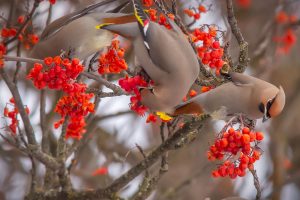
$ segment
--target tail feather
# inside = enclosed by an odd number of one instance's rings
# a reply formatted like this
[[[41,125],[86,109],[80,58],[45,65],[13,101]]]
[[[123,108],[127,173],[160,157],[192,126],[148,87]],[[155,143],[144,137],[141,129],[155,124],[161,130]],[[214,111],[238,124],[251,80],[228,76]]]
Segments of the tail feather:
[[[134,9],[134,13],[136,17],[137,20],[142,27],[144,27],[146,25],[145,22],[150,20],[149,19],[149,18],[146,13],[145,13],[143,8],[140,2],[136,0],[132,0],[132,2]]]
[[[101,29],[109,25],[120,24],[124,24],[134,22],[136,21],[135,15],[127,15],[123,16],[107,18],[103,18],[101,24],[96,26],[96,29]]]

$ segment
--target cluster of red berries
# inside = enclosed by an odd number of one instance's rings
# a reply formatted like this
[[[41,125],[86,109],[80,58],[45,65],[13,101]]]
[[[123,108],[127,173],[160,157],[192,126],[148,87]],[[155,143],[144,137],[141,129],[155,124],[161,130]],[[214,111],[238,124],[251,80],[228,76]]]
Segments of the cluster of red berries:
[[[284,28],[284,33],[280,36],[274,38],[274,41],[278,43],[279,45],[277,52],[281,54],[285,54],[289,53],[290,49],[296,44],[297,40],[296,34],[295,33],[293,29],[289,28],[285,29]],[[289,23],[294,23],[298,20],[296,16],[294,15],[289,15],[285,12],[283,11],[279,11],[281,12],[278,12],[275,18],[277,23],[280,24],[285,25]]]
[[[280,24],[294,23],[298,20],[296,16],[294,15],[289,15],[284,11],[280,11],[276,14],[275,18],[277,23]]]
[[[68,94],[60,98],[56,106],[55,111],[61,115],[61,119],[54,124],[54,128],[59,128],[65,120],[66,116],[70,117],[67,128],[66,135],[66,139],[70,138],[79,139],[81,138],[83,133],[85,133],[85,127],[86,125],[84,117],[89,113],[94,112],[94,104],[89,101],[95,96],[91,93],[86,93],[87,84],[76,82],[76,79],[80,73],[84,70],[84,66],[81,65],[79,59],[75,58],[71,60],[67,59],[62,59],[58,56],[54,57],[48,57],[44,59],[44,63],[45,67],[39,63],[35,63],[33,67],[27,77],[27,78],[32,80],[34,84],[38,89],[42,89],[46,87],[56,90],[61,90]]]
[[[9,104],[8,103],[4,109],[4,117],[6,117],[10,119],[11,121],[8,127],[9,127],[9,128],[14,135],[16,134],[17,130],[18,122],[17,117],[18,113],[19,113],[17,108],[16,107],[15,102],[13,98],[12,98],[9,100],[10,104]],[[29,113],[30,112],[28,107],[26,106],[25,105],[25,110],[28,115]],[[11,105],[12,107],[11,111],[8,106],[9,105]]]
[[[224,51],[216,37],[217,37],[217,32],[215,28],[213,27],[209,27],[207,31],[198,28],[193,31],[193,42],[198,43],[196,42],[200,42],[203,44],[198,46],[197,47],[198,56],[201,58],[203,64],[208,66],[212,69],[216,69],[216,73],[218,74],[224,63],[223,59],[222,59]]]
[[[35,63],[29,74],[28,73],[27,78],[32,80],[34,84],[38,89],[42,89],[47,86],[51,89],[59,90],[63,90],[67,93],[73,93],[77,91],[79,92],[83,90],[82,85],[80,84],[72,84],[78,76],[84,69],[84,68],[80,63],[79,59],[74,58],[71,62],[69,59],[62,59],[58,56],[51,58],[53,57],[48,57],[44,59],[44,63],[48,68],[44,69],[43,65],[39,63]]]
[[[138,76],[130,77],[126,76],[126,77],[119,80],[119,84],[121,88],[123,88],[126,92],[131,93],[133,93],[133,97],[132,95],[130,99],[131,103],[130,106],[131,110],[135,111],[138,115],[144,115],[144,114],[148,109],[148,108],[140,103],[141,101],[141,95],[139,89],[139,87],[148,87],[154,84],[152,82],[148,83],[144,80],[142,76],[136,75]]]
[[[210,146],[210,150],[207,152],[207,156],[210,161],[219,160],[225,160],[225,162],[212,172],[213,177],[223,177],[228,176],[231,178],[241,177],[245,175],[247,169],[253,170],[253,165],[260,157],[261,153],[258,149],[257,144],[264,138],[263,133],[259,132],[255,132],[251,131],[248,127],[244,127],[241,132],[233,128],[229,128],[229,130],[219,135],[214,144]]]
[[[124,59],[124,52],[125,52],[123,48],[120,48],[119,43],[120,43],[119,40],[113,40],[111,45],[108,49],[107,52],[101,55],[100,56],[98,60],[99,64],[98,70],[99,74],[114,73],[119,73],[124,70],[127,70],[127,64],[125,60]]]
[[[0,43],[0,70],[4,65],[4,61],[3,57],[6,53],[6,46],[2,43]]]
[[[86,132],[85,128],[86,124],[84,116],[85,117],[89,113],[95,112],[94,111],[94,103],[90,102],[94,95],[95,94],[91,93],[77,92],[78,93],[69,94],[60,98],[55,108],[55,112],[60,114],[61,115],[61,119],[54,124],[54,128],[59,128],[63,123],[66,117],[66,116],[70,116],[70,120],[69,120],[66,132],[66,134],[65,138],[81,139],[82,135]]]
[[[94,97],[94,93],[82,93],[78,92],[80,93],[75,93],[71,95],[67,95],[60,98],[56,106],[55,111],[56,112],[60,114],[64,119],[65,116],[69,116],[72,118],[78,118],[82,116],[86,116],[89,112],[94,112],[94,104],[89,101]]]
[[[4,38],[8,38],[16,36],[17,32],[17,29],[13,28],[3,28],[1,31],[1,37]]]
[[[184,13],[190,17],[192,17],[196,20],[199,20],[201,18],[201,14],[206,13],[207,11],[206,7],[202,5],[200,5],[199,4],[198,9],[194,8],[188,9],[184,9]]]
[[[85,125],[86,127],[86,123],[84,117],[85,116],[79,116],[77,117],[71,117],[68,123],[68,124],[65,137],[66,139],[71,138],[76,139],[78,140],[82,138],[82,135],[86,132]],[[55,130],[56,129],[58,128],[64,123],[65,119],[65,118],[61,118],[60,120],[54,123]]]
[[[39,42],[39,37],[35,34],[32,32],[28,32],[25,28],[18,36],[18,40],[23,43],[23,44],[26,49],[30,49],[31,46],[34,45]],[[1,37],[5,39],[11,38],[16,36],[18,31],[16,28],[8,28],[4,27],[1,31]],[[19,25],[23,24],[25,21],[25,17],[26,16],[22,15],[18,17],[17,21]]]
[[[169,24],[166,16],[162,13],[161,12],[158,16],[158,14],[156,9],[151,8],[147,10],[148,15],[149,13],[150,20],[158,23],[163,26],[164,26],[168,29],[172,29],[171,25]],[[175,16],[173,14],[169,13],[168,16],[169,19],[174,20],[175,18]]]
[[[279,48],[278,46],[277,52],[281,54],[286,54],[290,52],[291,48],[295,45],[297,41],[297,37],[293,29],[287,29],[282,36],[276,37],[274,38],[275,42],[278,42],[279,44]]]

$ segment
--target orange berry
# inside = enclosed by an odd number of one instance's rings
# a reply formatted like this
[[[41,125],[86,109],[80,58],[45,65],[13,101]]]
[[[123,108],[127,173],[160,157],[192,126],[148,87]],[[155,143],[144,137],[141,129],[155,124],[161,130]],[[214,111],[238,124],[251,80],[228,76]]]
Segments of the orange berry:
[[[229,134],[234,134],[235,132],[236,131],[232,128],[231,127],[228,131]]]
[[[190,98],[191,97],[195,97],[197,94],[197,92],[196,91],[192,89],[189,93]]]
[[[241,132],[237,131],[236,130],[235,135],[236,140],[240,140],[242,136]]]
[[[248,167],[249,170],[254,170],[254,165],[253,164],[249,164]]]
[[[201,12],[205,13],[206,11],[206,7],[202,5],[199,5],[198,10]]]
[[[220,144],[222,148],[226,148],[228,145],[228,140],[226,138],[222,138]]]
[[[198,18],[199,20],[201,16],[200,13],[196,13],[195,15],[194,13],[194,19],[198,20]]]
[[[254,150],[252,156],[255,160],[259,160],[261,153],[259,151],[255,150],[255,152]]]
[[[262,132],[256,132],[256,140],[260,141],[264,139],[264,136]]]
[[[25,16],[24,15],[20,15],[22,16],[19,16],[17,20],[19,24],[23,24],[25,20]]]
[[[15,104],[15,102],[14,98],[11,98],[9,101],[10,103]]]
[[[249,134],[250,133],[250,129],[248,127],[244,127],[242,130],[242,133],[245,134]]]
[[[202,85],[201,91],[202,93],[207,92],[212,89],[211,87],[203,86]],[[203,53],[203,55],[204,55],[204,54]]]
[[[297,16],[293,15],[290,15],[289,19],[290,23],[294,23],[297,22],[298,19]]]
[[[288,15],[285,13],[287,12],[281,11],[277,13],[276,18],[276,22],[279,23],[286,23],[289,19]]]
[[[29,108],[27,107],[26,106],[25,111],[28,115],[30,112]]]
[[[188,15],[190,17],[194,16],[194,12],[192,10],[188,9],[184,9],[184,13]]]
[[[242,137],[242,140],[244,144],[246,144],[250,143],[250,136],[246,134],[245,133]]]
[[[220,177],[220,175],[218,171],[216,170],[215,170],[212,172],[212,176],[215,178]]]
[[[249,137],[250,135],[250,142],[252,142],[256,140],[256,134],[254,132],[250,132]]]

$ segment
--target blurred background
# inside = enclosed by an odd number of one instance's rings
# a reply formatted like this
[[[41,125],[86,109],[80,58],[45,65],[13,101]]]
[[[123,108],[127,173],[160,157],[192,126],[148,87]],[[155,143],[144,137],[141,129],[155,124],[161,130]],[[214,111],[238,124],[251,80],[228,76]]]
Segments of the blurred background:
[[[265,123],[258,122],[256,129],[265,133],[265,138],[261,145],[264,153],[260,160],[255,163],[262,190],[262,199],[282,200],[286,199],[293,200],[300,200],[300,63],[300,44],[298,39],[288,52],[280,52],[274,38],[283,35],[287,28],[283,25],[278,24],[275,19],[279,11],[283,11],[300,19],[300,0],[251,0],[249,5],[245,6],[242,1],[233,1],[239,26],[249,46],[251,63],[245,72],[273,83],[284,88],[287,99],[285,109],[280,116]],[[146,118],[137,116],[129,111],[129,96],[102,99],[95,119],[87,130],[93,132],[90,142],[81,149],[78,162],[72,171],[72,183],[76,189],[84,189],[105,187],[139,161],[143,158],[134,145],[139,144],[147,154],[160,144],[159,124],[146,124]],[[211,122],[202,130],[201,135],[197,140],[183,149],[169,153],[169,170],[161,179],[156,189],[148,199],[192,200],[207,199],[216,200],[231,196],[239,196],[249,199],[254,199],[256,192],[253,183],[253,177],[249,172],[245,178],[238,178],[233,181],[229,178],[219,179],[212,178],[210,173],[216,166],[207,160],[206,153],[216,134],[222,127],[222,122]],[[0,139],[0,199],[17,200],[23,198],[30,185],[30,161],[22,153]],[[85,7],[100,0],[59,0],[49,9],[49,2],[45,1],[41,3],[33,20],[32,28],[39,35],[45,26],[51,8],[51,21],[71,12]],[[209,12],[201,17],[200,24],[216,24],[226,31],[228,26],[226,20],[226,2],[218,0],[208,1],[190,1],[178,0],[178,7],[179,13],[187,25],[193,21],[183,14],[183,9],[193,6],[197,7],[200,3],[210,8]],[[39,131],[39,94],[26,79],[26,68],[23,62],[18,84],[24,101],[32,111],[30,115],[35,129]],[[32,6],[33,1],[25,0],[0,0],[0,15],[6,18],[9,16],[16,20],[19,15],[24,15]],[[4,82],[0,78],[0,115],[11,95]],[[123,196],[128,197],[134,193],[143,177],[138,177],[122,190]],[[228,37],[230,44],[230,53],[234,61],[237,61],[238,47],[234,37]],[[55,93],[48,92],[46,112],[50,112],[57,97]],[[92,176],[93,172],[100,167],[108,167],[108,175]],[[117,1],[106,6],[99,8],[99,13],[116,7],[119,2]],[[45,170],[42,165],[37,165],[38,175],[41,183]],[[300,35],[300,23],[292,27],[297,39]],[[50,124],[59,117],[49,113],[46,118]],[[15,67],[15,62],[7,62],[7,69]],[[7,123],[1,115],[0,122],[2,128]],[[22,50],[23,57],[28,54],[28,50]],[[57,133],[53,130],[53,138],[57,137]],[[198,27],[197,23],[190,28]],[[158,164],[150,169],[158,168]],[[130,8],[123,11],[130,12]],[[115,77],[108,77],[113,81]]]

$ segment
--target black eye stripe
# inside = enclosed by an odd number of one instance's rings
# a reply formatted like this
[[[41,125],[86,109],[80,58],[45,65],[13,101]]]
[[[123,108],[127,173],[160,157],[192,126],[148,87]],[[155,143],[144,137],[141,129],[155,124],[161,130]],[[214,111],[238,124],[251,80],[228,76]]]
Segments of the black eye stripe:
[[[263,103],[260,103],[258,107],[261,113],[264,113],[264,107]]]
[[[268,110],[269,110],[273,103],[275,99],[274,97],[273,99],[272,99],[267,102],[267,107],[266,105],[267,109]]]

